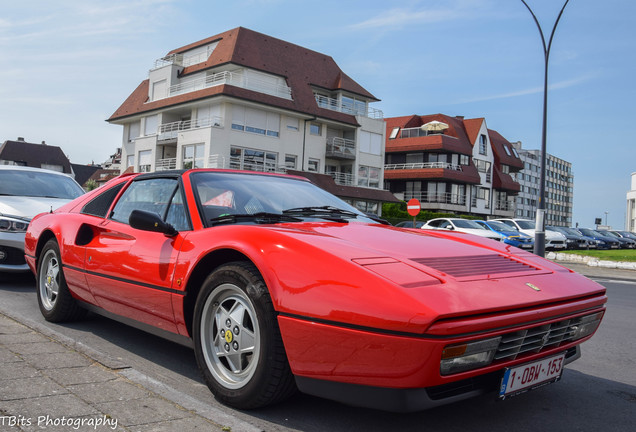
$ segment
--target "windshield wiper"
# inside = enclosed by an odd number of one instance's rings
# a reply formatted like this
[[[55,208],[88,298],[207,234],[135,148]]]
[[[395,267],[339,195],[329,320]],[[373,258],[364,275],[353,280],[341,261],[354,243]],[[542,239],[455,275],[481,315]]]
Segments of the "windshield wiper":
[[[231,224],[243,221],[253,221],[259,224],[266,224],[282,222],[301,222],[302,220],[296,217],[277,213],[259,212],[252,214],[228,214],[210,219],[211,226],[223,224]]]
[[[328,220],[339,222],[346,222],[346,218],[356,218],[360,215],[355,212],[338,208],[333,206],[311,206],[309,207],[302,207],[286,209],[281,212],[285,215],[293,215],[309,217],[317,217]]]

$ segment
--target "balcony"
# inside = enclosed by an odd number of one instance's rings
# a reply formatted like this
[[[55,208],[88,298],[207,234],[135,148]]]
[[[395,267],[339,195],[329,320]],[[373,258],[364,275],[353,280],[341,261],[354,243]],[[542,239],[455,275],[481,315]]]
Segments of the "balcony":
[[[380,110],[366,106],[364,107],[343,103],[337,99],[331,98],[317,94],[314,96],[319,107],[339,112],[356,116],[362,116],[374,119],[383,119],[383,112]]]
[[[409,200],[413,198],[418,199],[422,203],[450,204],[458,205],[462,205],[462,206],[466,204],[466,199],[465,195],[456,194],[448,193],[438,193],[418,192],[406,191],[404,197],[405,200]]]
[[[355,142],[356,141],[339,137],[332,137],[327,139],[326,158],[339,159],[354,160],[356,157],[356,153]]]
[[[158,127],[157,141],[165,141],[176,140],[179,132],[200,128],[209,127],[216,127],[223,128],[223,118],[216,116],[208,118],[174,122],[170,123],[162,124]]]
[[[279,85],[254,77],[247,78],[243,72],[232,72],[226,71],[209,75],[205,77],[177,84],[169,87],[166,97],[171,97],[221,85],[230,85],[289,100],[292,100],[291,89],[286,85]]]
[[[331,172],[327,172],[326,174],[331,176],[334,180],[336,184],[343,186],[353,186],[354,184],[354,175],[349,173]]]
[[[386,164],[384,167],[385,171],[388,170],[403,170],[426,169],[447,169],[457,171],[462,171],[461,165],[453,164],[445,162],[423,162],[421,163],[414,163],[392,164]]]

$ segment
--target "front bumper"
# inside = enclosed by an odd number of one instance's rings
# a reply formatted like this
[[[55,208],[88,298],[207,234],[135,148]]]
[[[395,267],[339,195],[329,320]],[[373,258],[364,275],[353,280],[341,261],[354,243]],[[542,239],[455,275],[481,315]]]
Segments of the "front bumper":
[[[0,232],[0,272],[27,272],[30,270],[24,258],[24,244],[25,232],[20,232],[16,233],[12,232]]]

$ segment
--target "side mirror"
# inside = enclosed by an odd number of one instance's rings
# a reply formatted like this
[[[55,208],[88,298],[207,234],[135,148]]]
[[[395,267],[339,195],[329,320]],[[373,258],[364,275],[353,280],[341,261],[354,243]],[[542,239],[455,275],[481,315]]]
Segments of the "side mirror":
[[[178,234],[178,231],[171,225],[165,222],[155,213],[142,210],[133,210],[129,217],[129,223],[131,227],[144,231],[159,232],[167,236],[172,237]]]

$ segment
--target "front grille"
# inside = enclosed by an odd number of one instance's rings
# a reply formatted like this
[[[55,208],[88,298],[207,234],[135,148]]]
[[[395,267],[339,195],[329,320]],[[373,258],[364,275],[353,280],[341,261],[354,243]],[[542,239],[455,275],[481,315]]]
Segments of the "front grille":
[[[489,276],[510,273],[537,271],[538,269],[524,263],[502,255],[488,254],[490,255],[477,255],[458,257],[411,258],[411,260],[435,269],[449,275],[457,278],[475,276],[479,275],[484,276]]]
[[[0,246],[0,251],[4,252],[0,256],[4,256],[4,259],[0,259],[0,264],[7,265],[23,265],[26,263],[23,249],[14,248],[12,247]]]
[[[535,327],[506,334],[503,335],[498,348],[495,354],[494,361],[501,360],[513,360],[525,353],[538,353],[544,350],[554,348],[571,341],[576,328],[584,317],[577,317]]]

